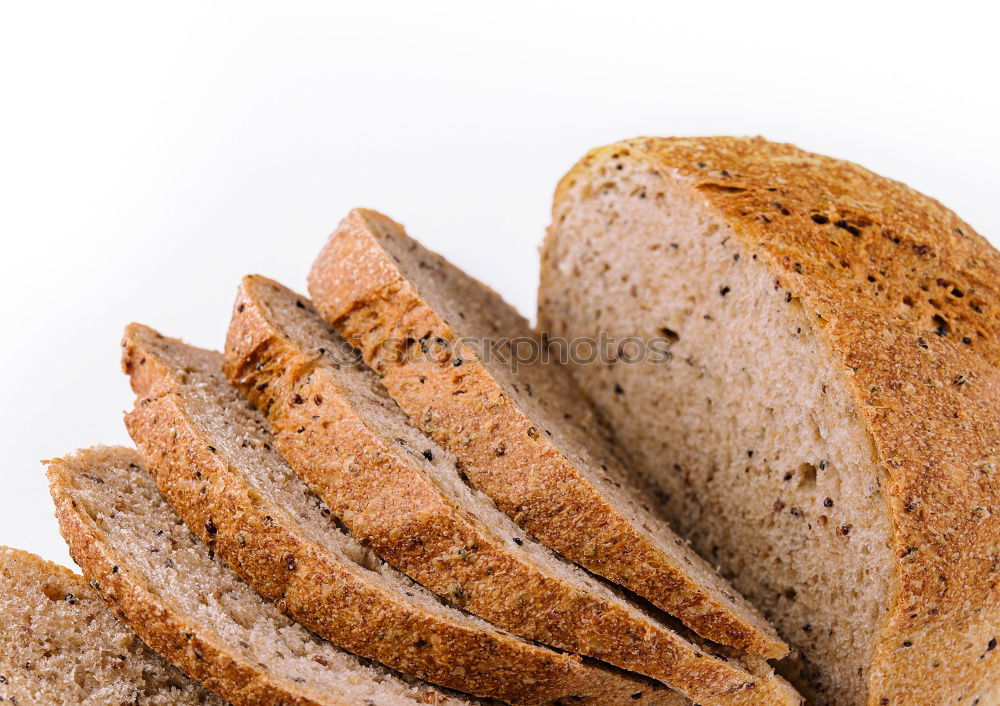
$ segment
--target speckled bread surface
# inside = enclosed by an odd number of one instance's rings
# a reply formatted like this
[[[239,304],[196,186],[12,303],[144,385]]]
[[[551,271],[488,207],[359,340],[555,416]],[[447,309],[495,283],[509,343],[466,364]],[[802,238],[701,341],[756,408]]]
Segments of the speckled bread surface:
[[[67,569],[20,550],[0,546],[0,643],[4,646],[0,659],[0,703],[16,706],[46,706],[60,704],[159,706],[187,705],[224,706],[225,702],[190,679],[155,653],[110,613],[101,599],[82,577]]]
[[[744,701],[751,690],[756,703],[774,687],[766,670],[760,676],[706,653],[705,647],[690,643],[642,609],[538,544],[484,497],[464,484],[453,456],[412,426],[372,373],[305,298],[266,278],[248,275],[240,285],[226,347],[226,374],[269,416],[277,448],[352,532],[393,565],[449,600],[516,633],[656,677],[702,704]],[[642,692],[631,694],[638,703]]]
[[[516,703],[544,703],[566,698],[578,703],[677,703],[675,695],[640,680],[521,639],[451,607],[382,562],[336,524],[329,511],[281,458],[264,417],[222,376],[223,356],[168,338],[135,323],[127,328],[123,342],[123,365],[138,396],[135,410],[127,415],[127,426],[160,489],[193,531],[251,585],[297,621],[336,644],[398,670],[451,688]]]
[[[315,262],[309,277],[309,290],[317,309],[353,345],[358,347],[397,403],[423,431],[456,456],[467,479],[526,531],[574,562],[641,595],[706,638],[756,654],[779,658],[788,650],[772,627],[702,559],[674,534],[666,522],[651,511],[642,493],[630,482],[622,460],[563,368],[536,357],[515,370],[502,359],[511,353],[511,340],[539,343],[525,320],[496,294],[407,236],[400,225],[373,211],[355,210],[338,227]],[[487,338],[500,345],[494,352]]]
[[[252,590],[217,558],[213,550],[190,533],[155,486],[136,451],[119,447],[95,447],[48,463],[48,477],[60,527],[75,561],[112,612],[147,644],[194,679],[236,705],[353,706],[359,704],[472,704],[476,699],[448,693],[419,680],[409,681],[380,665],[349,654],[305,630]]]
[[[932,198],[856,165],[757,138],[675,138],[640,138],[593,150],[564,177],[556,191],[553,219],[543,250],[538,323],[553,336],[663,336],[672,342],[673,359],[667,366],[577,366],[576,377],[658,489],[658,499],[683,532],[771,617],[803,659],[797,679],[811,687],[816,704],[1000,704],[1000,445],[1000,255],[973,228]]]

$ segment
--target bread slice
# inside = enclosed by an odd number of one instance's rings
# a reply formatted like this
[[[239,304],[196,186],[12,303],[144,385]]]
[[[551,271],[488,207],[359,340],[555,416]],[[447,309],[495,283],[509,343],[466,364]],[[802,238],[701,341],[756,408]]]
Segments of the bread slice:
[[[516,633],[565,649],[587,654],[661,680],[700,703],[744,701],[750,683],[755,704],[787,691],[783,681],[770,679],[769,670],[760,677],[706,653],[632,603],[531,539],[487,499],[464,484],[453,456],[413,427],[372,373],[304,298],[266,278],[248,275],[240,285],[226,347],[226,373],[269,417],[277,448],[347,527],[381,556],[419,582],[462,607]]]
[[[83,578],[67,569],[20,550],[0,546],[0,680],[0,703],[21,706],[56,704],[133,704],[137,706],[224,706],[222,699],[207,691],[161,658],[111,615],[98,595]]]
[[[595,149],[559,184],[543,254],[539,322],[554,337],[668,338],[674,341],[669,364],[577,366],[577,378],[658,486],[670,518],[770,616],[805,659],[801,677],[813,683],[818,704],[1000,704],[1000,569],[1000,256],[974,230],[939,203],[855,165],[756,138],[643,139]]]
[[[156,487],[135,451],[118,447],[98,447],[49,462],[48,476],[60,526],[75,561],[115,615],[156,651],[192,677],[236,705],[279,704],[313,705],[394,704],[467,704],[473,702],[423,683],[405,681],[380,665],[364,661],[307,632],[258,595],[216,558],[213,550],[188,531]]]
[[[312,267],[308,285],[317,309],[357,348],[413,422],[456,456],[470,482],[487,495],[520,526],[569,559],[641,595],[706,638],[756,654],[778,658],[788,651],[773,628],[706,563],[677,538],[666,522],[649,512],[647,502],[629,483],[625,469],[564,369],[537,354],[543,346],[524,320],[495,293],[408,237],[400,225],[373,211],[355,210],[342,222]]]
[[[222,355],[168,339],[149,328],[133,324],[127,328],[123,343],[123,365],[138,396],[135,410],[126,416],[126,424],[159,488],[191,529],[248,583],[303,625],[344,648],[441,685],[517,703],[541,703],[564,698],[593,703],[678,703],[676,695],[645,681],[582,662],[580,658],[525,641],[454,608],[374,557],[330,518],[330,512],[275,452],[266,421],[222,375]]]

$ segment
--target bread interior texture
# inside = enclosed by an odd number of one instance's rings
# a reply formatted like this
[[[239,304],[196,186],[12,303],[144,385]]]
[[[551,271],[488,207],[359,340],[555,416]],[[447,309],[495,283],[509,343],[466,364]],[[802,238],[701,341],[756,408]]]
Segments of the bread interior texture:
[[[818,703],[863,703],[870,654],[892,583],[888,522],[874,450],[846,384],[846,372],[829,354],[814,319],[753,252],[740,244],[726,223],[689,188],[637,162],[599,164],[569,186],[568,196],[558,204],[545,250],[540,301],[540,325],[554,336],[597,336],[602,330],[619,342],[628,336],[669,341],[670,361],[636,363],[626,354],[613,363],[575,364],[574,371],[585,390],[612,422],[617,435],[635,455],[635,466],[655,483],[661,507],[677,529],[775,623],[781,633],[801,653],[788,674],[801,685],[809,684]]]
[[[0,658],[0,703],[64,704],[81,703],[134,704],[138,706],[175,706],[181,704],[224,706],[224,702],[185,677],[181,672],[161,659],[130,631],[115,619],[97,594],[82,578],[32,555],[0,547],[0,644],[3,648]]]

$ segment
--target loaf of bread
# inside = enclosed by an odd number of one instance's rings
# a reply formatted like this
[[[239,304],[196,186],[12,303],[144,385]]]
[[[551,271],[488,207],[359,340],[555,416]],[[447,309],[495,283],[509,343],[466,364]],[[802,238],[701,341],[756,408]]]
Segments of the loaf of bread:
[[[134,450],[117,447],[98,447],[49,462],[48,477],[60,527],[75,561],[112,612],[147,644],[194,679],[236,705],[349,706],[368,703],[404,706],[415,704],[472,704],[475,700],[444,692],[424,682],[407,680],[377,664],[359,659],[306,631],[253,591],[217,558],[213,549],[191,534],[160,493]]]
[[[936,201],[860,167],[757,138],[640,139],[593,150],[564,177],[556,192],[551,225],[543,249],[538,321],[554,342],[605,335],[609,341],[667,341],[673,356],[669,362],[618,357],[605,364],[574,363],[575,377],[632,455],[668,516],[687,538],[771,618],[800,655],[794,681],[809,686],[816,704],[1000,704],[1000,466],[1000,256],[970,226]]]
[[[100,446],[46,463],[58,522],[83,578],[22,552],[0,547],[0,705],[62,703],[317,706],[495,703],[684,706],[908,706],[1000,706],[1000,253],[942,204],[858,166],[756,138],[640,138],[592,150],[561,180],[544,244],[536,330],[494,292],[409,237],[400,225],[375,211],[353,210],[328,241],[308,275],[312,302],[271,280],[251,275],[240,286],[223,357],[134,324],[126,329],[122,362],[138,398],[125,424],[140,450]]]
[[[240,286],[226,347],[228,376],[269,416],[277,448],[356,536],[398,568],[452,602],[522,636],[593,657],[658,679],[701,704],[780,702],[790,690],[766,668],[754,672],[706,652],[707,646],[693,644],[631,601],[539,545],[490,502],[464,484],[454,456],[413,427],[370,370],[365,367],[330,326],[317,315],[309,300],[266,278],[249,275]]]
[[[494,500],[499,509],[542,542],[578,564],[641,595],[706,638],[759,655],[779,658],[788,650],[770,625],[650,509],[648,499],[629,481],[626,469],[565,370],[537,355],[513,360],[521,343],[536,349],[541,345],[524,319],[494,292],[407,236],[400,225],[373,211],[355,210],[342,222],[317,259],[309,276],[309,289],[317,310],[353,345],[380,376],[387,390],[416,426],[454,454],[469,482]]]
[[[283,612],[314,632],[340,646],[405,673],[466,692],[514,703],[536,704],[571,698],[578,704],[678,704],[683,700],[665,688],[526,641],[451,607],[376,558],[343,529],[278,454],[266,419],[243,399],[222,373],[222,356],[161,335],[147,327],[134,324],[127,327],[123,341],[123,365],[138,396],[135,410],[127,415],[126,424],[160,490],[195,534],[263,596],[278,602]],[[324,406],[310,393],[308,410],[321,414]],[[283,404],[300,407],[287,399]]]
[[[137,706],[224,706],[224,702],[160,658],[109,612],[100,597],[81,576],[29,553],[0,546],[0,704],[16,706],[47,706],[55,704],[127,704]]]

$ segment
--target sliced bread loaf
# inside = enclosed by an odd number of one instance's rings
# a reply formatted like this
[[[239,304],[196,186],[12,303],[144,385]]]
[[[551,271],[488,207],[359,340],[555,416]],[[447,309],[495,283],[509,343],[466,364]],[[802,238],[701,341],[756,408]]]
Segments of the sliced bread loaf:
[[[139,398],[125,422],[159,488],[190,528],[246,581],[297,621],[336,644],[401,671],[446,686],[515,703],[542,703],[564,698],[591,703],[678,703],[678,697],[669,690],[521,639],[450,606],[373,556],[331,518],[329,511],[282,459],[267,428],[267,421],[222,375],[222,355],[166,338],[149,328],[133,324],[127,328],[123,343],[123,365]]]
[[[580,652],[659,679],[703,704],[745,702],[751,689],[753,703],[780,702],[788,687],[768,674],[757,675],[709,655],[606,586],[532,540],[486,498],[462,482],[454,456],[413,427],[373,374],[303,297],[264,277],[248,276],[241,283],[226,344],[226,375],[268,415],[278,450],[356,536],[402,571],[456,604],[518,634],[565,649]]]
[[[101,599],[82,577],[64,568],[23,551],[0,546],[0,703],[16,706],[46,706],[52,704],[129,704],[137,706],[159,706],[188,705],[224,706],[222,699],[203,688],[161,658],[111,615]]]
[[[495,293],[408,237],[400,225],[373,211],[355,210],[345,219],[324,248],[309,275],[309,289],[318,311],[360,350],[398,404],[420,428],[456,456],[471,484],[486,494],[520,526],[569,559],[641,595],[710,640],[769,657],[781,657],[787,649],[772,627],[702,559],[674,534],[666,522],[649,511],[648,500],[640,494],[565,369],[541,354],[543,346],[523,318]]]
[[[130,449],[99,447],[49,462],[48,476],[60,526],[75,561],[115,615],[156,651],[196,680],[238,706],[244,704],[348,705],[365,704],[467,704],[473,701],[450,695],[423,682],[408,682],[378,664],[366,662],[307,632],[252,590],[215,557],[214,551],[186,529],[142,466],[139,454]]]
[[[572,169],[558,187],[542,259],[539,322],[553,337],[670,338],[674,358],[669,364],[578,366],[574,373],[634,454],[681,530],[769,615],[804,658],[798,678],[813,685],[816,704],[1000,704],[1000,510],[1000,256],[973,229],[937,202],[863,168],[757,138],[649,139],[597,148]]]

